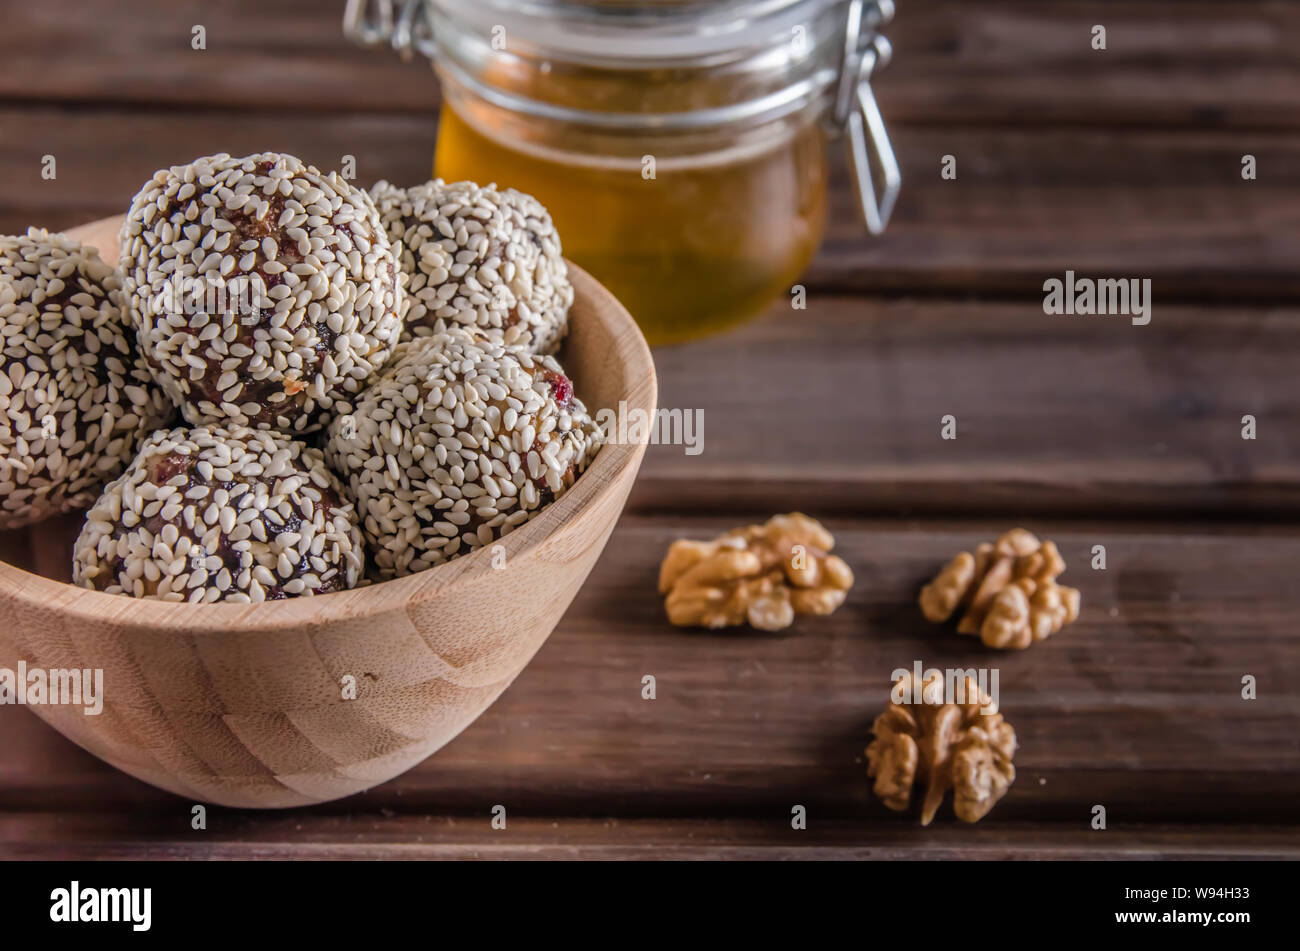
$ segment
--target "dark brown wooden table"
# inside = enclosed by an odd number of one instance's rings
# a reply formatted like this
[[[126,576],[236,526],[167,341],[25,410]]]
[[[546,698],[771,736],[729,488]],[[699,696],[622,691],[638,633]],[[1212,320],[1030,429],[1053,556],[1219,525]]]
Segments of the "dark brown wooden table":
[[[838,170],[830,235],[808,275],[808,310],[784,306],[729,336],[656,352],[663,405],[705,410],[705,453],[652,446],[630,504],[594,574],[535,661],[489,712],[424,765],[364,795],[306,810],[270,814],[211,809],[206,832],[190,830],[190,805],[102,765],[19,708],[0,708],[0,857],[457,857],[714,858],[1295,857],[1300,850],[1296,796],[1300,789],[1300,524],[1300,4],[1285,2],[1074,2],[905,0],[890,33],[897,55],[877,86],[905,170],[905,191],[887,236],[868,242],[854,219],[846,177]],[[356,154],[360,180],[427,178],[436,130],[437,89],[428,68],[349,48],[340,37],[338,3],[233,0],[222,4],[121,2],[93,15],[75,0],[7,1],[0,15],[0,233],[36,224],[58,229],[120,211],[153,169],[212,151],[288,150],[325,167]],[[946,809],[930,829],[886,810],[869,794],[862,751],[895,667],[1000,666],[1002,708],[1020,736],[1017,783],[984,822],[965,827]],[[666,625],[653,580],[666,545],[799,508],[826,521],[859,579],[843,609],[780,634],[683,631]],[[1058,540],[1085,605],[1078,624],[1026,653],[995,654],[920,619],[916,589],[951,554],[1017,523]],[[1138,328],[1119,318],[1047,318],[1041,282],[1065,272],[1153,280],[1153,322]],[[958,415],[959,439],[939,439],[939,418]],[[1094,22],[1109,30],[1105,53],[1088,45]],[[941,155],[957,156],[958,180],[940,179]],[[206,25],[208,49],[190,50],[193,24]],[[1242,155],[1257,156],[1258,180],[1242,181]],[[494,832],[489,810],[507,805],[509,828]],[[808,808],[807,831],[790,829],[794,804]],[[658,699],[641,700],[643,675],[656,675]],[[1096,544],[1107,546],[1106,571],[1088,567]],[[1090,828],[1094,804],[1107,807],[1107,830]],[[57,179],[41,180],[42,156],[57,157]],[[1258,699],[1242,700],[1241,679],[1257,677]],[[1257,417],[1258,438],[1241,439],[1245,414]]]

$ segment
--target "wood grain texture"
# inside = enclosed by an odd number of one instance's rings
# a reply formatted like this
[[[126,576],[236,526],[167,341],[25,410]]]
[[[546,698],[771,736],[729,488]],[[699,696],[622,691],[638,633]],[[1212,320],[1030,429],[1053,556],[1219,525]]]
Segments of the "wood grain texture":
[[[833,161],[826,240],[802,282],[811,287],[857,293],[944,295],[984,294],[1041,299],[1043,281],[1071,269],[1083,276],[1150,278],[1158,301],[1271,302],[1300,299],[1300,239],[1292,185],[1300,176],[1300,146],[1291,135],[1191,132],[1154,134],[1100,129],[1058,130],[902,127],[893,133],[907,180],[887,236],[870,241],[864,236],[838,144],[828,144]],[[344,154],[356,157],[357,183],[367,187],[380,177],[405,184],[429,177],[437,126],[432,117],[343,114],[323,123],[317,116],[142,110],[0,109],[0,169],[0,232],[19,232],[32,225],[58,229],[121,211],[156,169],[222,150],[241,155],[274,147],[324,168],[338,168]],[[1240,158],[1248,150],[1258,157],[1259,180],[1241,181]],[[947,153],[957,158],[958,180],[941,180],[940,162]],[[57,157],[57,179],[40,178],[44,155]]]
[[[683,446],[651,446],[631,504],[644,511],[758,509],[777,502],[823,514],[1099,513],[1291,518],[1300,510],[1300,396],[1292,382],[1300,357],[1300,323],[1294,310],[1162,306],[1157,299],[1149,326],[1133,326],[1125,317],[1048,317],[1037,300],[979,303],[868,299],[811,292],[803,312],[778,304],[766,318],[723,337],[656,351],[662,407],[702,410],[702,453],[689,456]],[[957,439],[941,439],[941,418],[948,413],[957,418]],[[1257,440],[1242,440],[1244,414],[1257,416]]]
[[[1300,8],[1278,0],[1108,0],[1069,0],[1047,4],[1030,0],[905,0],[888,31],[896,56],[877,81],[886,117],[894,122],[1207,126],[1296,126],[1300,87]],[[419,61],[405,66],[391,51],[360,51],[345,41],[341,31],[342,2],[231,0],[216,4],[185,0],[161,6],[141,0],[121,0],[91,16],[79,0],[44,0],[40,4],[7,3],[0,55],[9,67],[0,76],[0,99],[207,108],[216,103],[257,112],[339,111],[398,112],[426,116],[437,110],[438,90],[430,69]],[[1090,30],[1098,22],[1109,30],[1106,52],[1092,50]],[[207,50],[191,50],[191,30],[196,23],[207,27]],[[59,70],[49,69],[49,43],[57,43]]]
[[[889,30],[896,56],[876,85],[904,169],[904,192],[887,235],[864,241],[837,149],[827,240],[807,275],[809,310],[774,307],[768,318],[720,339],[656,352],[664,406],[705,409],[705,453],[688,458],[679,446],[651,446],[624,517],[571,609],[513,687],[434,758],[360,795],[287,813],[212,809],[207,833],[190,830],[190,802],[141,784],[70,744],[29,712],[0,706],[0,858],[1298,858],[1297,615],[1297,314],[1300,4],[1269,0],[984,0],[906,0]],[[207,152],[283,148],[327,168],[355,154],[360,182],[425,178],[434,147],[437,87],[428,68],[348,47],[337,29],[342,3],[124,0],[92,15],[73,0],[5,4],[0,20],[0,233],[37,225],[61,228],[120,211],[153,169]],[[1008,796],[976,827],[956,823],[947,807],[929,830],[886,810],[869,795],[862,752],[894,668],[918,659],[937,666],[1000,666],[1003,708],[1020,736],[1019,777]],[[660,555],[675,536],[697,537],[797,506],[827,519],[859,580],[844,609],[776,636],[669,628],[652,584]],[[1081,621],[1030,652],[1001,655],[920,620],[915,589],[955,551],[1020,522],[1060,543],[1084,597]],[[1041,281],[1069,269],[1095,276],[1151,277],[1156,299],[1152,326],[1041,314]],[[0,534],[0,560],[60,564],[59,539]],[[938,440],[938,416],[958,414],[959,440]],[[1239,700],[1242,674],[1259,676],[1259,701]],[[1107,832],[1087,828],[1092,804],[1108,806]],[[790,830],[791,804],[809,807],[809,830]],[[1105,573],[1085,567],[1096,543],[1109,550]],[[1259,439],[1240,440],[1242,414],[1259,417]],[[1106,53],[1087,45],[1095,22],[1108,26]],[[209,49],[189,49],[192,24],[208,27]],[[1260,179],[1242,182],[1240,159],[1256,154]],[[491,830],[489,809],[509,808],[508,831]],[[58,157],[59,179],[40,179],[42,155]],[[639,699],[644,674],[658,677],[658,700]],[[938,177],[944,154],[957,157],[958,181]]]
[[[877,80],[887,116],[910,122],[1028,125],[1053,124],[1152,127],[1295,127],[1298,116],[1292,106],[1300,94],[1300,10],[1294,3],[1269,0],[1072,0],[997,0],[975,3],[960,0],[904,0],[887,32],[895,48],[895,59]],[[1092,29],[1097,23],[1107,27],[1107,50],[1092,49]]]
[[[784,812],[766,820],[706,819],[510,818],[506,830],[490,831],[488,815],[454,818],[435,815],[403,815],[387,809],[361,808],[348,816],[274,815],[251,821],[240,815],[221,815],[221,827],[188,833],[189,807],[183,812],[123,822],[123,815],[32,813],[0,818],[0,856],[16,859],[169,860],[542,860],[734,861],[1077,860],[1214,860],[1294,860],[1298,840],[1292,828],[1262,825],[1257,827],[1144,825],[1104,832],[1105,851],[1097,847],[1102,835],[1089,830],[1028,823],[982,827],[930,827],[922,834],[904,824],[866,826],[862,823],[812,819],[807,830],[793,831]]]
[[[404,64],[391,50],[365,51],[349,43],[342,34],[343,0],[223,0],[219,3],[185,0],[159,4],[143,0],[122,0],[92,13],[78,0],[49,0],[40,4],[4,3],[5,32],[0,37],[0,54],[10,66],[0,76],[0,98],[28,101],[187,107],[202,111],[219,104],[249,112],[280,114],[354,111],[435,114],[439,100],[437,83],[427,63]],[[194,25],[205,26],[207,49],[193,50],[191,41]],[[49,54],[56,43],[59,69],[49,69]]]
[[[418,574],[346,592],[246,606],[178,604],[101,594],[0,563],[0,668],[103,669],[105,689],[103,714],[88,717],[79,706],[39,706],[32,709],[66,736],[116,767],[177,794],[224,805],[284,807],[347,796],[396,775],[432,754],[479,715],[519,673],[551,631],[599,556],[627,497],[645,447],[610,443],[564,496],[501,542],[504,570],[487,548]],[[656,376],[647,346],[627,311],[589,276],[574,267],[575,303],[563,354],[578,389],[594,408],[618,405],[653,413]],[[33,569],[66,580],[67,541],[80,527],[72,516],[29,528]],[[71,233],[113,259],[120,218]],[[355,699],[341,699],[342,679],[354,677]]]
[[[836,519],[828,523],[859,580],[843,608],[827,618],[802,618],[785,634],[670,628],[654,588],[658,559],[676,536],[706,537],[733,524],[732,519],[624,516],[600,562],[555,632],[511,690],[435,758],[362,795],[288,816],[216,810],[202,844],[188,828],[188,804],[141,786],[68,746],[24,710],[0,709],[15,752],[0,765],[0,852],[31,854],[42,847],[120,855],[489,856],[788,856],[826,857],[1300,855],[1293,794],[1300,777],[1300,747],[1292,728],[1300,709],[1300,659],[1290,622],[1300,608],[1300,589],[1277,583],[1272,567],[1300,559],[1300,535],[1279,530],[1227,529],[1212,534],[1166,525],[1042,519],[1026,526],[1057,541],[1069,566],[1062,580],[1083,591],[1082,617],[1057,636],[1025,652],[997,652],[922,619],[913,601],[918,588],[945,559],[1006,527],[1005,521],[950,523]],[[896,667],[998,667],[1002,711],[1018,732],[1017,781],[988,818],[972,828],[957,822],[945,806],[931,831],[885,809],[869,793],[862,753]],[[790,808],[797,803],[809,809],[809,837],[791,841]],[[493,832],[488,822],[493,804],[508,808],[508,832]],[[1095,803],[1107,806],[1108,830],[1094,833],[1087,826]],[[1105,572],[1087,567],[1094,543],[1108,547]],[[1241,699],[1241,676],[1258,677],[1258,700]],[[640,699],[644,675],[655,675],[657,700]]]
[[[806,284],[857,292],[1009,296],[1042,300],[1044,280],[1071,269],[1081,276],[1149,278],[1160,302],[1270,303],[1300,297],[1300,278],[1293,264],[1300,256],[1294,183],[1300,176],[1300,150],[1292,133],[1180,130],[1153,134],[1138,130],[1105,128],[955,127],[903,127],[892,133],[906,180],[888,231],[881,239],[865,240],[857,219],[840,149],[833,149],[831,212],[826,241],[806,277]],[[1259,178],[1242,180],[1242,155],[1255,154]],[[957,180],[943,181],[939,173],[944,155],[956,158]]]
[[[437,122],[431,117],[342,114],[325,121],[313,114],[250,114],[234,110],[203,111],[123,110],[74,107],[70,108],[0,109],[0,165],[7,173],[0,177],[0,230],[15,232],[32,225],[63,230],[96,218],[124,214],[133,196],[157,169],[188,162],[201,155],[225,151],[238,156],[268,150],[287,151],[323,169],[339,169],[345,155],[356,157],[358,183],[367,186],[385,175],[397,183],[426,180],[431,172]],[[55,180],[41,179],[42,156],[53,155],[57,162]]]

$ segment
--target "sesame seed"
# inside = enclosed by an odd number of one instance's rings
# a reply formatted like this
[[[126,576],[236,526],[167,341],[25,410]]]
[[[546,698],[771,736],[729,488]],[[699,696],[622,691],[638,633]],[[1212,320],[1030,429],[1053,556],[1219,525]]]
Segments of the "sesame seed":
[[[401,343],[374,382],[360,394],[347,421],[338,416],[327,429],[326,459],[346,480],[355,499],[376,573],[381,577],[396,577],[426,568],[483,545],[531,517],[570,486],[599,450],[603,437],[553,357],[534,355],[473,332],[457,328]],[[474,434],[490,419],[500,421],[501,440],[482,439]],[[513,445],[527,430],[535,446],[526,456],[514,451]],[[556,390],[563,392],[565,407],[556,402]],[[533,410],[522,415],[510,402]]]
[[[91,508],[74,550],[74,582],[111,593],[202,603],[217,601],[254,602],[292,596],[317,594],[356,586],[362,579],[364,548],[354,509],[338,479],[327,469],[322,452],[270,431],[197,427],[157,431],[145,441],[132,462]],[[145,500],[165,493],[185,500],[164,506],[156,516],[163,524],[137,518],[136,511]],[[299,556],[306,551],[318,552],[318,565]]]
[[[381,180],[370,191],[393,246],[401,246],[400,264],[407,277],[407,293],[400,308],[407,327],[405,338],[434,335],[457,325],[493,334],[503,343],[519,345],[533,353],[554,354],[567,330],[567,314],[574,298],[558,236],[547,209],[530,194],[467,182],[446,183],[438,179],[405,190]]]
[[[143,434],[166,421],[172,410],[170,401],[154,387],[125,322],[127,310],[118,275],[93,250],[63,236],[31,228],[22,236],[0,236],[0,529],[14,528],[93,503],[105,481],[122,472]]]
[[[361,391],[369,374],[386,362],[401,332],[402,295],[396,258],[380,216],[368,194],[284,154],[269,152],[240,158],[219,154],[158,172],[135,197],[122,232],[123,289],[134,305],[128,312],[144,348],[153,355],[152,371],[192,424],[229,425],[306,434],[324,426],[333,404]],[[193,314],[176,315],[166,305],[178,283],[184,291],[204,274],[223,295],[200,295]],[[321,300],[350,304],[345,318]],[[365,262],[350,256],[363,241],[369,253]]]

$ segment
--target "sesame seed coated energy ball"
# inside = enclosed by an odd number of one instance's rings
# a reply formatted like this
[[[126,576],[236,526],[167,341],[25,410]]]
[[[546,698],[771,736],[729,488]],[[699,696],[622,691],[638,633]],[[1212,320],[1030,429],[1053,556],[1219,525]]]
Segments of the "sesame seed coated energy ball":
[[[153,385],[123,321],[124,300],[117,275],[93,250],[58,234],[32,228],[24,236],[0,236],[0,529],[13,528],[92,503],[105,481],[115,477],[132,457],[139,438],[169,417],[174,408]]]
[[[355,587],[364,569],[364,551],[353,508],[319,451],[281,434],[268,431],[198,427],[157,431],[147,440],[123,475],[111,484],[90,511],[74,549],[74,582],[109,593],[174,601],[249,603],[330,592]]]
[[[385,578],[415,573],[487,544],[518,527],[571,486],[597,453],[604,438],[556,361],[458,330],[400,344],[392,362],[360,399],[354,416],[336,418],[329,427],[326,449],[327,458],[348,481],[355,496],[376,571]]]
[[[220,154],[158,172],[135,197],[121,232],[123,283],[133,303],[139,342],[158,380],[192,424],[241,426],[303,434],[320,427],[330,412],[347,410],[349,400],[389,356],[401,333],[399,275],[393,250],[370,197],[332,172],[327,175],[291,156],[269,152],[240,159]]]
[[[371,190],[392,243],[402,242],[402,268],[407,274],[405,323],[410,336],[428,336],[458,324],[500,333],[505,344],[522,346],[534,353],[554,353],[567,330],[567,316],[574,297],[558,235],[545,207],[529,194],[464,181],[447,184],[439,179],[404,190],[381,180]]]

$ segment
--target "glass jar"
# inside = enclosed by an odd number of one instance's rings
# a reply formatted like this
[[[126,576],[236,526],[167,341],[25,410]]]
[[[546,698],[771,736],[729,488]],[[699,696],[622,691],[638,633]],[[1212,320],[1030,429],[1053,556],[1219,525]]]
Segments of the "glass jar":
[[[887,221],[899,186],[898,170],[869,85],[870,72],[888,58],[888,45],[876,30],[893,15],[890,0],[664,0],[572,2],[557,0],[408,0],[399,12],[384,0],[350,0],[344,24],[349,35],[366,45],[389,41],[402,52],[417,51],[429,57],[440,78],[444,99],[434,166],[438,178],[490,182],[532,193],[548,206],[561,237],[566,256],[591,272],[623,301],[653,343],[679,342],[753,317],[790,289],[820,244],[827,212],[827,139],[846,132],[867,229],[878,234]]]

